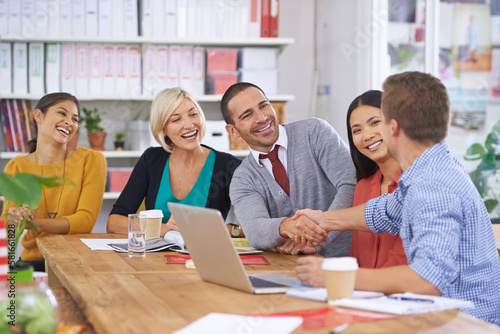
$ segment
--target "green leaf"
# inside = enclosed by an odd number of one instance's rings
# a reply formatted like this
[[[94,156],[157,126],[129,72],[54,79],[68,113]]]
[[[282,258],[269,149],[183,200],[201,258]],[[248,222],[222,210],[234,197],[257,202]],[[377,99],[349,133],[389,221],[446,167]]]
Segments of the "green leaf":
[[[499,202],[495,199],[487,199],[489,200],[485,200],[484,203],[487,209],[488,213],[494,212],[493,211],[497,206]]]
[[[487,152],[483,146],[477,143],[473,143],[466,151],[466,155],[464,157],[465,160],[469,160],[469,161],[473,160],[477,160],[483,158],[483,156],[488,153]]]
[[[0,195],[4,196],[8,200],[12,201],[17,205],[21,205],[23,201],[24,193],[28,192],[28,189],[23,185],[19,183],[20,182],[10,175],[5,173],[0,173]]]

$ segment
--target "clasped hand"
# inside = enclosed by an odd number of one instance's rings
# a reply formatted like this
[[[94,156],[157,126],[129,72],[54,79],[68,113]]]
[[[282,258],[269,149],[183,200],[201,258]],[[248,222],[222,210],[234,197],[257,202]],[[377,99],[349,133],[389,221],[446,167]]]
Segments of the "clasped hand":
[[[280,233],[285,236],[292,239],[297,243],[302,243],[308,246],[320,246],[327,238],[327,233],[321,211],[305,209],[296,211],[293,217],[286,219],[282,225],[284,225],[282,231],[280,228]]]

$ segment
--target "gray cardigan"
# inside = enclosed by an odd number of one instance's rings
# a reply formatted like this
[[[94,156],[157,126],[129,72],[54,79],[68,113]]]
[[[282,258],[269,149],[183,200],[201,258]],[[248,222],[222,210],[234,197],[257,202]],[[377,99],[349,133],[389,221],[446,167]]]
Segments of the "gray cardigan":
[[[284,218],[293,216],[295,210],[307,208],[324,211],[351,207],[356,183],[354,166],[347,146],[327,122],[321,119],[311,118],[291,123],[284,124],[288,140],[287,155],[287,172],[290,183],[290,197],[285,193],[267,170],[256,162],[250,154],[235,171],[230,187],[230,198],[235,208],[235,212],[247,238],[254,247],[261,249],[274,248],[286,240],[279,235],[279,226]],[[349,254],[352,232],[330,232],[328,240],[318,250],[323,256],[345,256]],[[325,247],[336,239],[335,243],[328,247]]]

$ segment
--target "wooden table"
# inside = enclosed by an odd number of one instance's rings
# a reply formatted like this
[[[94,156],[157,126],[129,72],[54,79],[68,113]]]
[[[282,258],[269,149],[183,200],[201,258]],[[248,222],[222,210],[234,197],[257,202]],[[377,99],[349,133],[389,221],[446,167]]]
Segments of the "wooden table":
[[[316,302],[289,297],[283,294],[263,295],[254,295],[202,281],[194,269],[186,269],[184,265],[164,264],[164,252],[148,253],[145,258],[129,258],[127,253],[119,253],[112,251],[91,251],[79,238],[123,238],[123,235],[98,234],[86,234],[84,235],[49,235],[38,238],[37,243],[46,260],[49,270],[49,275],[55,275],[63,287],[68,291],[97,333],[168,333],[181,328],[211,312],[239,314],[264,314],[326,307],[325,303]],[[417,333],[421,332],[434,333],[445,331],[452,333],[500,333],[500,328],[474,318],[464,313],[452,310],[411,316],[404,316],[397,319],[352,325],[341,333]],[[296,257],[265,252],[266,259],[272,264],[268,266],[245,266],[247,271],[253,273],[281,272],[293,275]],[[329,333],[332,328],[314,330],[299,330],[295,333]]]

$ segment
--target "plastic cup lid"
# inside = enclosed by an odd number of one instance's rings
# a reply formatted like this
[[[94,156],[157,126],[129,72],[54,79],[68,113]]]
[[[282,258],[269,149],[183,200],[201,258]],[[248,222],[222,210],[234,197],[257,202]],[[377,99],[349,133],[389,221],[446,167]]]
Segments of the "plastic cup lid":
[[[140,211],[140,214],[144,214],[146,217],[147,218],[163,218],[163,214],[162,210],[146,210],[144,211]]]
[[[357,270],[359,267],[357,261],[357,259],[353,257],[336,257],[332,258],[326,258],[323,260],[322,267],[323,270],[342,271],[348,271]]]

